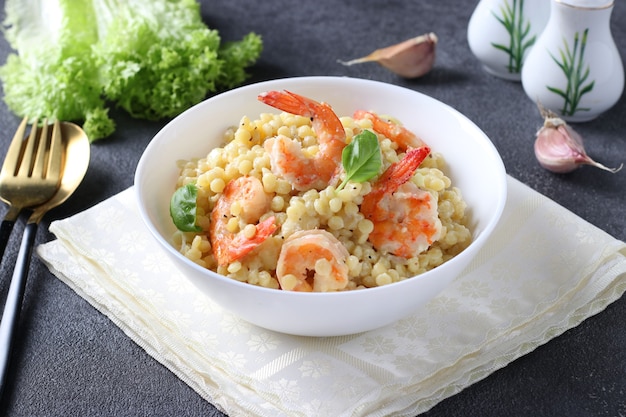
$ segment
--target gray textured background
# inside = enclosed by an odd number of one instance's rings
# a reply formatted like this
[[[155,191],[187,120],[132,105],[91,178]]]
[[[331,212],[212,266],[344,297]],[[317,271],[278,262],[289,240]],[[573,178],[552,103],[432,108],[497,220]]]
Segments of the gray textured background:
[[[520,84],[497,79],[484,73],[467,46],[466,31],[468,20],[477,2],[446,0],[399,1],[347,0],[287,1],[217,0],[202,2],[202,13],[208,25],[219,30],[224,40],[235,40],[252,30],[264,36],[264,55],[253,69],[251,82],[289,76],[332,75],[361,77],[397,84],[431,95],[463,112],[487,133],[500,151],[509,174],[544,194],[621,240],[626,240],[626,170],[614,175],[587,167],[565,176],[555,176],[537,166],[532,148],[535,133],[542,121],[533,103],[525,95]],[[31,269],[10,380],[0,413],[13,416],[221,416],[217,410],[147,354],[114,325],[34,260]],[[426,416],[626,416],[626,300],[620,299],[603,312],[433,408]],[[131,186],[135,165],[151,137],[166,123],[133,120],[121,112],[113,112],[119,126],[116,135],[92,146],[92,158],[86,178],[73,197],[63,206],[50,213],[43,225],[87,208]],[[336,64],[336,59],[348,59],[429,31],[436,32],[440,40],[436,65],[430,75],[415,81],[403,80],[373,63],[347,68]],[[626,100],[624,96],[614,108],[593,122],[577,125],[590,154],[610,167],[626,161]],[[0,301],[4,301],[23,223],[18,223],[1,267]],[[626,4],[616,1],[611,28],[622,56],[626,58]],[[3,156],[19,120],[0,102],[0,152]],[[4,62],[9,46],[0,38],[0,62]],[[49,241],[53,237],[40,227],[37,242]]]

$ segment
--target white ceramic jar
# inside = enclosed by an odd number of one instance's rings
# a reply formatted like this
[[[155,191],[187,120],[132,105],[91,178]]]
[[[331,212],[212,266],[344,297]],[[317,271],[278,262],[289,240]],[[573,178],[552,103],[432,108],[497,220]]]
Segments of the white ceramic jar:
[[[624,86],[624,73],[623,64],[610,30],[610,18],[615,0],[551,0],[551,12],[549,22],[527,58],[522,71],[522,85],[530,99],[553,111],[566,121],[575,122],[582,122],[591,120],[610,108],[620,99]]]
[[[521,77],[521,72],[525,59],[548,21],[550,10],[549,0],[480,0],[469,21],[467,36],[470,49],[482,64],[485,70],[494,75],[508,80],[519,81]]]

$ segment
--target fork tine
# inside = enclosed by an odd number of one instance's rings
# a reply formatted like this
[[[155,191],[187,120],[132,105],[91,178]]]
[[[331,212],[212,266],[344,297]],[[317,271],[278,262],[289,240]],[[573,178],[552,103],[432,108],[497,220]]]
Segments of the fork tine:
[[[36,155],[34,163],[32,169],[32,177],[39,178],[45,177],[46,162],[46,158],[48,145],[48,122],[45,118],[40,132],[38,138],[36,149]],[[33,125],[33,129],[37,129],[37,125]],[[32,131],[31,133],[31,140],[32,138]],[[26,162],[26,159],[23,161]]]
[[[37,136],[38,130],[37,126],[39,120],[35,119],[31,127],[31,129],[27,144],[23,154],[21,162],[18,170],[17,175],[26,177],[31,175],[33,166],[32,164],[34,160],[33,156],[37,149],[36,142],[38,142],[38,138]],[[23,163],[28,161],[30,163]]]
[[[23,119],[15,133],[7,152],[3,166],[2,171],[8,175],[13,176],[17,175],[18,168],[20,165],[21,157],[20,157],[22,149],[25,129],[29,119],[27,115]]]
[[[59,120],[56,120],[54,124],[51,138],[49,158],[48,167],[46,175],[46,178],[57,178],[60,180],[63,163],[63,147],[61,131],[61,126]]]

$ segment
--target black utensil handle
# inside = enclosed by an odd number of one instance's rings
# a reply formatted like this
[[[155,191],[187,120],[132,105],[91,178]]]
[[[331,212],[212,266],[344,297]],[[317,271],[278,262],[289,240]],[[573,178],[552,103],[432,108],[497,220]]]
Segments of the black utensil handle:
[[[11,353],[19,318],[31,257],[37,229],[37,223],[28,223],[25,228],[23,237],[9,289],[5,306],[0,324],[0,397],[4,390],[6,383],[7,372],[10,362]]]
[[[0,262],[1,262],[10,236],[14,225],[16,221],[10,220],[3,220],[0,226]]]

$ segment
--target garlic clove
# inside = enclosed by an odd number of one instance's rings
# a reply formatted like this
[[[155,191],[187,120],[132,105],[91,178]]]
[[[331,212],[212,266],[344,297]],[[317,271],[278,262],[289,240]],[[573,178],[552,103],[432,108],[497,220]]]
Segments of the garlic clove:
[[[578,168],[583,165],[589,165],[614,173],[622,169],[623,163],[617,168],[609,168],[589,157],[584,149],[582,137],[570,126],[564,121],[556,116],[553,112],[543,109],[540,105],[540,110],[544,118],[544,125],[539,129],[534,145],[534,152],[539,163],[543,168],[556,173],[568,173]]]
[[[346,66],[368,62],[376,62],[384,67],[405,78],[418,78],[428,73],[432,68],[434,64],[436,47],[438,40],[437,36],[431,32],[404,41],[400,43],[376,50],[370,54],[364,57],[347,61],[337,61]]]
[[[584,156],[571,138],[567,130],[562,125],[557,127],[546,121],[543,127],[538,131],[534,146],[535,155],[540,165],[544,168],[556,173],[565,173],[570,172],[578,168],[581,160],[584,160]]]

